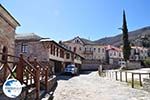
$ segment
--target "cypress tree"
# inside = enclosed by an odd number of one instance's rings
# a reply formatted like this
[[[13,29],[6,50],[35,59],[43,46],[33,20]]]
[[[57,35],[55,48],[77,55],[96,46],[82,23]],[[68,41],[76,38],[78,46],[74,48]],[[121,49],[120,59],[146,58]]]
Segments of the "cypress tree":
[[[128,39],[128,31],[126,19],[125,11],[123,11],[123,23],[122,27],[123,37],[123,56],[125,61],[127,62],[129,60],[131,47],[130,48],[130,43]]]

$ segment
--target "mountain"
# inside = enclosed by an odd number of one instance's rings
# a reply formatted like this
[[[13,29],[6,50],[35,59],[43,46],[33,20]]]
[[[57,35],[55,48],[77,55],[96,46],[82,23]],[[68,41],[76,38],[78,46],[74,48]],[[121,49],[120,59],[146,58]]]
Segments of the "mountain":
[[[143,28],[139,29],[138,29],[134,31],[132,31],[128,33],[129,37],[129,40],[133,46],[134,45],[143,46],[150,47],[150,26],[146,27]],[[103,38],[98,40],[94,41],[93,42],[103,45],[108,45],[108,44],[116,46],[120,46],[122,43],[122,34],[120,34],[116,36]]]

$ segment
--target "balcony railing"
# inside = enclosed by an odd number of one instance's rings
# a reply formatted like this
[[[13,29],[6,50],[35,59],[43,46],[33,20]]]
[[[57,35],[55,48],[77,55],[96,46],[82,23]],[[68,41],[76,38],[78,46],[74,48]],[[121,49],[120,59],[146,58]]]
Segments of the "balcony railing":
[[[86,54],[93,54],[93,51],[87,50],[82,53]]]

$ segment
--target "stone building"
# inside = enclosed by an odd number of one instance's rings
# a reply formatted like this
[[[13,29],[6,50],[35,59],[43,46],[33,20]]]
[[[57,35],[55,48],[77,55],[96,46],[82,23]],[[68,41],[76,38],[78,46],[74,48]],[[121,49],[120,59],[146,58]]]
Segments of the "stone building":
[[[25,54],[26,59],[28,56],[30,59],[34,59],[35,57],[39,60],[42,61],[46,61],[50,60],[48,58],[48,50],[44,48],[42,43],[41,42],[42,39],[46,39],[39,36],[34,33],[26,33],[24,34],[17,34],[15,37],[15,48],[16,46],[15,51],[15,55],[18,56],[20,55],[18,54],[22,53],[24,56]]]
[[[49,67],[50,67],[52,71],[57,73],[62,72],[65,67],[67,64],[74,63],[78,66],[80,67],[80,66],[82,62],[82,57],[79,55],[71,51],[59,44],[54,41],[47,38],[43,38],[33,33],[30,33],[26,34],[17,34],[16,37],[15,43],[16,49],[16,53],[17,57],[20,53],[22,53],[24,54],[26,58],[34,59],[36,57],[38,61],[45,63],[49,63]]]
[[[63,44],[67,46],[68,48],[69,49],[73,51],[74,52],[75,52],[83,57],[88,60],[96,60],[105,61],[106,58],[105,57],[106,49],[105,51],[105,46],[100,45],[88,40],[81,38],[79,37],[80,36],[76,37],[73,39],[67,41],[63,41]]]
[[[107,63],[109,64],[118,65],[119,64],[119,60],[120,62],[123,58],[123,56],[122,49],[115,47],[111,45],[107,45],[109,46],[106,46],[106,55]]]
[[[20,25],[14,17],[0,4],[0,52],[8,52],[8,54],[10,54],[14,55],[15,43],[14,45],[15,37],[15,33],[16,35],[15,31],[18,26],[20,26]]]
[[[9,55],[9,57],[3,54],[15,55],[14,54],[15,46],[14,42],[15,44],[15,33],[16,35],[15,31],[18,26],[20,26],[20,25],[14,17],[0,4],[0,85],[2,85],[4,81],[8,78],[10,74],[10,70],[14,69],[13,68],[12,63],[7,63],[7,64],[7,68],[6,65],[5,66],[3,65],[7,62],[4,63],[4,61],[8,60],[9,61],[13,62],[14,60],[14,59],[11,55],[11,58]]]
[[[99,65],[106,62],[106,50],[105,46],[97,44],[89,40],[81,38],[79,36],[77,37],[76,37],[73,39],[66,41],[60,42],[62,43],[60,44],[65,46],[72,51],[75,52],[85,58],[83,61],[82,65],[82,69],[85,70],[98,70],[96,69],[100,66]]]
[[[135,61],[141,61],[145,60],[148,56],[148,48],[140,47],[136,46],[132,46],[131,49],[131,51],[130,60]]]

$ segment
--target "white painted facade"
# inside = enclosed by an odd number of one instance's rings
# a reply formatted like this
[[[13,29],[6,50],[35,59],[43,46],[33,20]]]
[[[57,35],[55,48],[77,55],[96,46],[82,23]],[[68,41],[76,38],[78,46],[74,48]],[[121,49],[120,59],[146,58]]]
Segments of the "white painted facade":
[[[143,47],[141,47],[133,46],[132,48],[131,46],[131,51],[130,60],[134,60],[137,61],[146,59],[148,56],[148,49]]]
[[[92,43],[88,43],[87,39],[86,42],[84,41],[85,40],[79,37],[75,37],[74,39],[67,41],[63,42],[69,49],[70,47],[70,50],[75,52],[80,55],[86,59],[91,60],[97,60],[109,62],[109,64],[113,64],[118,62],[123,59],[123,55],[122,48],[118,48],[111,45],[105,46],[104,46],[97,44]],[[136,61],[143,60],[148,57],[148,50],[147,48],[139,47],[131,47],[132,49],[131,48],[131,53],[130,60],[134,60]]]
[[[86,59],[93,59],[100,60],[104,61],[106,58],[106,53],[105,46],[103,46],[96,44],[92,44],[84,43],[84,41],[82,41],[82,39],[78,37],[75,37],[75,38],[69,41],[62,42],[67,46],[68,46],[69,49],[75,52],[80,55]]]

